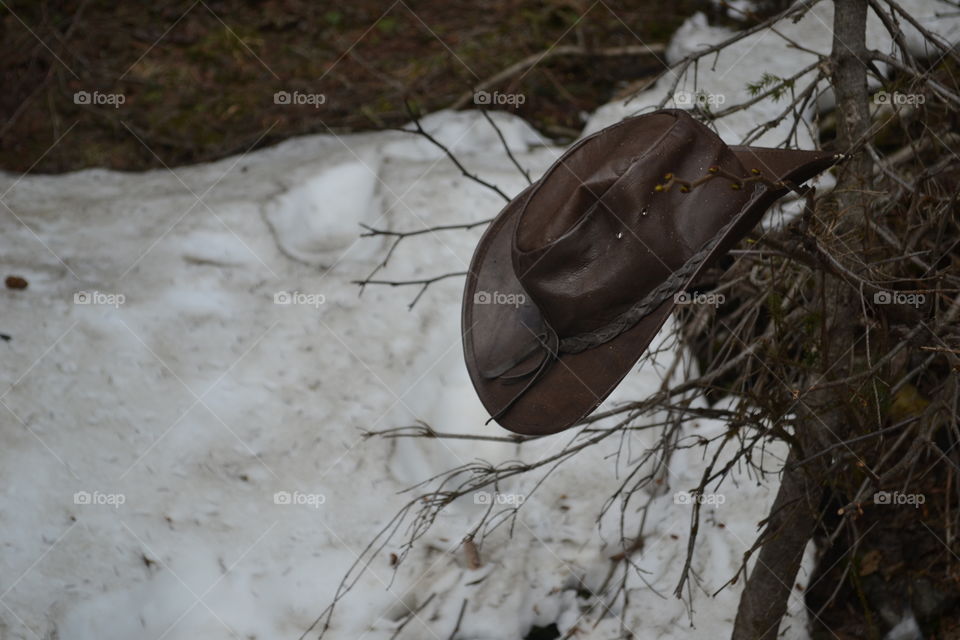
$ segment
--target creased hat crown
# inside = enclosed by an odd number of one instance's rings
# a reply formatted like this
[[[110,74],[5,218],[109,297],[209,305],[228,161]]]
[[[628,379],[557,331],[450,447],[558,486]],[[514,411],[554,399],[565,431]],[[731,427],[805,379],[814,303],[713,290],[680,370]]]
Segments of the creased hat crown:
[[[719,167],[728,173],[746,177],[749,173],[718,136],[680,110],[628,120],[612,128],[605,139],[591,139],[571,150],[540,180],[519,217],[514,238],[513,266],[528,296],[557,335],[568,336],[594,330],[612,320],[674,272],[750,200],[749,189],[733,190],[728,180],[718,179],[701,185],[687,193],[677,189],[656,191],[668,174],[696,177],[706,175],[711,167]],[[729,215],[709,217],[702,214],[708,208],[719,208]],[[620,159],[610,163],[611,145]]]

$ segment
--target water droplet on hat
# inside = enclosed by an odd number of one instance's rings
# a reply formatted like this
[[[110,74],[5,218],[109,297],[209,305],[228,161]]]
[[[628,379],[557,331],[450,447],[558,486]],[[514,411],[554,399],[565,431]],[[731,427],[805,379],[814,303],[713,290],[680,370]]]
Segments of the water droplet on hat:
[[[617,240],[618,239],[622,239],[623,235],[623,233],[622,232],[618,232],[616,235]]]

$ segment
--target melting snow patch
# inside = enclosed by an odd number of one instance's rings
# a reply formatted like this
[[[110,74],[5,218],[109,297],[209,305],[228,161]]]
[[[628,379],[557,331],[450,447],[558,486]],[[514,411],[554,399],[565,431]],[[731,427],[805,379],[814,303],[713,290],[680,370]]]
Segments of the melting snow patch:
[[[282,250],[291,257],[306,263],[329,267],[341,260],[357,242],[361,230],[360,223],[371,223],[380,217],[379,202],[377,195],[378,180],[377,167],[362,160],[356,160],[331,167],[306,179],[270,201],[266,206],[267,216]],[[375,242],[365,242],[363,248],[350,252],[350,259],[357,260],[371,256],[379,248]]]

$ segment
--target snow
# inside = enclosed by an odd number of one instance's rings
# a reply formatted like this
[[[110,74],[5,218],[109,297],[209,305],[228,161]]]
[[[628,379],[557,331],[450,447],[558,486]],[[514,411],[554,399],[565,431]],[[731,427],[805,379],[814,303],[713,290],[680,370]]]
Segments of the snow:
[[[381,429],[421,420],[452,433],[502,434],[486,417],[463,369],[459,335],[459,281],[442,281],[408,312],[411,292],[369,287],[361,298],[352,281],[368,273],[382,256],[382,242],[356,238],[357,222],[407,229],[481,219],[498,210],[499,200],[406,133],[309,138],[211,165],[126,175],[97,171],[51,177],[7,178],[1,237],[6,267],[31,282],[26,291],[4,291],[5,382],[6,446],[2,461],[7,488],[0,505],[4,529],[4,639],[57,636],[63,639],[297,637],[333,596],[338,581],[368,541],[408,499],[397,492],[434,474],[478,458],[494,463],[556,452],[566,436],[517,447],[498,442],[363,439],[361,429]],[[580,454],[531,496],[532,478],[498,490],[527,497],[511,542],[502,526],[481,547],[482,568],[469,570],[458,544],[486,507],[463,499],[446,511],[393,577],[385,557],[378,557],[335,616],[332,638],[389,638],[405,610],[439,594],[400,637],[449,634],[466,598],[461,633],[481,637],[522,637],[533,624],[574,626],[586,604],[576,589],[600,587],[617,546],[615,508],[599,531],[592,526],[598,500],[612,489],[630,461],[611,464],[614,443]],[[709,593],[728,578],[770,498],[770,488],[747,483],[716,513],[728,526],[704,536],[699,556]],[[425,121],[476,172],[514,194],[525,185],[480,114],[440,114]],[[690,509],[667,492],[654,500],[648,548],[637,561],[646,580],[668,595],[676,578]],[[383,277],[414,277],[465,268],[480,231],[421,235],[402,244]],[[690,637],[688,614],[680,602],[645,590],[627,613],[616,609],[590,633],[599,638],[615,632],[621,616],[629,627],[662,629],[664,637]],[[537,174],[556,156],[520,119],[497,116],[521,161]],[[713,637],[717,624],[730,625],[737,595],[730,589],[714,599],[698,594],[695,637]],[[636,372],[611,401],[640,397],[660,383],[666,362]],[[694,487],[698,466],[677,457],[669,487]],[[653,439],[647,434],[625,444],[635,458]],[[273,304],[277,293],[299,294],[290,304]],[[79,290],[104,303],[75,304]],[[91,504],[74,504],[78,491],[92,495]],[[274,504],[274,495],[288,493],[292,504]]]
[[[336,263],[353,244],[357,236],[357,229],[360,224],[374,221],[382,216],[376,201],[377,165],[358,160],[334,166],[310,177],[286,191],[268,203],[267,218],[277,237],[278,242],[288,255],[309,264],[330,265]],[[376,243],[365,243],[368,247]],[[340,197],[331,197],[335,193]]]
[[[886,634],[885,640],[915,640],[922,639],[923,635],[915,617],[912,613],[908,611],[906,616]]]
[[[707,98],[718,97],[708,105],[715,111],[749,100],[748,84],[759,82],[765,73],[784,79],[789,78],[817,60],[816,56],[793,45],[828,55],[832,45],[833,2],[820,1],[804,13],[796,23],[790,18],[777,22],[772,30],[759,31],[702,60],[699,65],[678,79],[676,73],[668,72],[652,87],[628,101],[616,101],[600,107],[586,123],[586,133],[593,132],[631,115],[653,108],[670,90],[674,82],[678,82],[676,92],[681,98],[701,90]],[[709,25],[705,14],[696,13],[677,30],[666,51],[666,62],[675,64],[691,53],[722,42],[734,34],[729,28]],[[960,16],[952,5],[940,0],[898,0],[899,4],[919,23],[949,42],[960,41]],[[778,116],[788,104],[788,100],[764,99],[747,110],[728,115],[716,121],[717,133],[730,144],[740,144],[751,129]],[[903,57],[874,13],[869,11],[866,45],[897,58]],[[790,122],[786,119],[750,143],[759,146],[780,146],[790,133]],[[930,47],[912,25],[901,19],[900,25],[911,53],[920,56],[931,54]],[[813,148],[810,130],[800,126],[791,142],[796,148]],[[832,109],[834,99],[827,83],[821,82],[818,109]],[[795,88],[798,93],[814,78],[811,71],[797,78]],[[816,110],[812,104],[804,114],[809,120]],[[667,106],[690,107],[671,101]],[[878,68],[884,70],[887,66],[879,63]],[[878,87],[871,78],[871,87]]]
[[[3,303],[0,384],[3,551],[0,555],[0,639],[297,638],[334,596],[339,581],[369,541],[411,497],[400,490],[467,461],[536,460],[558,452],[574,435],[570,433],[518,446],[497,441],[366,439],[363,432],[424,421],[447,433],[502,435],[476,399],[462,363],[459,331],[460,279],[437,282],[409,312],[413,289],[368,287],[361,298],[353,281],[371,273],[387,249],[382,239],[358,238],[359,223],[404,230],[487,219],[503,204],[496,195],[465,178],[434,145],[401,131],[300,137],[268,149],[204,165],[131,174],[92,169],[58,177],[0,175],[0,249],[5,270],[28,279],[29,289],[0,291]],[[500,485],[500,496],[525,501],[512,533],[503,525],[482,541],[480,569],[470,569],[460,544],[487,507],[465,497],[446,509],[393,575],[388,553],[401,551],[402,534],[378,556],[338,607],[329,638],[390,639],[409,610],[425,605],[404,627],[398,638],[448,638],[466,601],[458,637],[521,638],[532,626],[556,623],[563,633],[577,626],[579,638],[616,638],[622,624],[642,637],[710,639],[729,634],[742,581],[713,595],[735,572],[778,488],[773,474],[764,483],[741,467],[706,506],[694,561],[693,611],[672,595],[684,559],[691,508],[679,494],[696,486],[705,463],[698,450],[679,450],[655,491],[636,498],[622,516],[627,532],[639,529],[638,504],[650,499],[643,544],[626,579],[631,604],[594,602],[579,595],[603,585],[619,547],[619,504],[595,523],[602,502],[657,438],[645,430],[579,453],[534,490],[542,474]],[[478,112],[440,112],[423,119],[424,128],[457,153],[470,170],[515,195],[526,184],[502,150],[498,135]],[[406,279],[464,270],[481,230],[426,233],[404,241],[379,277]],[[803,67],[805,58],[772,35],[755,39],[749,65],[700,75],[705,85],[735,97],[765,67],[782,76]],[[560,154],[519,118],[497,112],[494,117],[518,160],[537,176]],[[634,371],[606,405],[646,396],[661,385],[675,351]],[[671,56],[723,36],[695,15],[671,44]],[[816,15],[783,27],[814,48],[827,41],[827,2]],[[587,125],[591,131],[655,102],[652,93],[600,108]],[[769,111],[764,103],[719,128],[729,142]],[[806,616],[797,590],[786,638],[805,638]],[[703,419],[687,427],[684,437],[722,434],[725,424]],[[765,469],[776,472],[786,451],[773,445],[762,456]]]

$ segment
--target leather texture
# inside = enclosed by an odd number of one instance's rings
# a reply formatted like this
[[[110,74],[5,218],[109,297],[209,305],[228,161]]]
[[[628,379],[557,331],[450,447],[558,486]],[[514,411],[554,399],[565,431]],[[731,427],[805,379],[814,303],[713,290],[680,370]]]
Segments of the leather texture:
[[[470,377],[483,404],[502,427],[525,435],[544,435],[568,429],[594,410],[639,360],[675,305],[671,297],[608,341],[577,353],[559,353],[556,346],[565,338],[603,330],[674,275],[696,267],[677,289],[687,288],[699,274],[751,230],[774,201],[799,184],[837,162],[833,153],[730,146],[683,110],[663,110],[624,120],[576,143],[541,178],[506,205],[481,238],[471,264],[464,293],[462,321],[464,354]],[[676,183],[665,189],[669,174],[688,183],[707,177],[688,188]],[[689,265],[699,251],[704,262]]]

